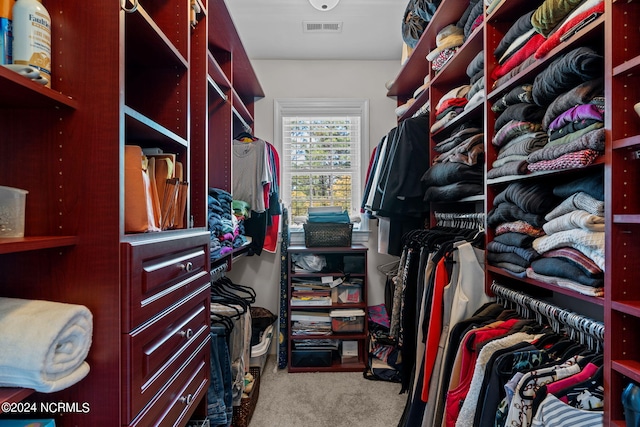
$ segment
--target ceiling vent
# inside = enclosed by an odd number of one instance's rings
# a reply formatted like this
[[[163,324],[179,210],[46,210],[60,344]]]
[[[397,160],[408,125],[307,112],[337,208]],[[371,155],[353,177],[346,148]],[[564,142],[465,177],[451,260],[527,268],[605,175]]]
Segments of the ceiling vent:
[[[333,21],[329,22],[325,21],[324,22],[310,21],[303,21],[303,28],[305,33],[341,33],[343,21]]]

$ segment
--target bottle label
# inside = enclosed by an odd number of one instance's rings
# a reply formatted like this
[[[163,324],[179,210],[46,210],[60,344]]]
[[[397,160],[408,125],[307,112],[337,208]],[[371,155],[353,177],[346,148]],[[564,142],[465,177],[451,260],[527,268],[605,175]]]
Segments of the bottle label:
[[[12,44],[13,40],[12,35],[12,22],[8,18],[0,17],[0,65],[7,64],[11,64],[13,60],[12,55]]]

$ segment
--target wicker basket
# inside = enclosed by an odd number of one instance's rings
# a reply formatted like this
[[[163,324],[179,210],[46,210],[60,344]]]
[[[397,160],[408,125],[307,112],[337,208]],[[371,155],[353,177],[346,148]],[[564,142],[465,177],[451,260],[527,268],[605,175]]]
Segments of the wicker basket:
[[[305,236],[305,247],[340,247],[351,246],[352,242],[352,236],[353,224],[349,223],[307,223],[303,224]]]
[[[233,407],[232,427],[248,427],[256,406],[259,395],[260,375],[260,369],[257,367],[250,367],[249,370],[254,378],[254,383],[252,391],[247,398],[242,398],[240,405]]]

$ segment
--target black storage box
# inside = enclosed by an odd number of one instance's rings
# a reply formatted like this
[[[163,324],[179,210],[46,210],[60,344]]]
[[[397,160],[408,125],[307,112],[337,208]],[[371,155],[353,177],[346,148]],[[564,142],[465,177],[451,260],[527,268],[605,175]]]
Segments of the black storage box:
[[[296,367],[330,367],[332,364],[332,350],[292,350],[291,359],[291,366]]]

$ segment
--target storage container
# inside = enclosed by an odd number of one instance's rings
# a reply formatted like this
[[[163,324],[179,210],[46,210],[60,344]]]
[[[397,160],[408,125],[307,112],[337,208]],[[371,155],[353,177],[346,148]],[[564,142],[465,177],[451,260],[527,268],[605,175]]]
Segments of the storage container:
[[[336,333],[359,333],[364,331],[364,326],[365,314],[364,310],[358,309],[353,310],[351,309],[344,309],[346,310],[337,309],[330,312],[332,331]]]
[[[307,223],[303,225],[305,236],[305,247],[347,247],[352,245],[352,236],[353,224],[333,223]]]
[[[252,346],[251,349],[250,366],[255,367],[259,367],[261,371],[262,371],[269,353],[270,345],[272,341],[274,326],[273,324],[267,327],[262,335],[261,340],[258,344]]]
[[[26,197],[28,191],[21,189],[3,186],[0,186],[0,238],[15,238],[24,237],[25,213]]]
[[[332,365],[333,351],[331,350],[291,350],[291,366],[296,367],[329,367]]]

